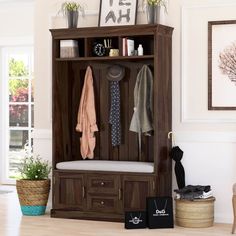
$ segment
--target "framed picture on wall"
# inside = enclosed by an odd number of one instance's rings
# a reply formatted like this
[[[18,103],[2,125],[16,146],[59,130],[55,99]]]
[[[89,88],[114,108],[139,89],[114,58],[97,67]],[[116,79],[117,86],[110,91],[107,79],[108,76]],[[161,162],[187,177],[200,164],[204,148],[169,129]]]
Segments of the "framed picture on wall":
[[[137,0],[100,0],[99,24],[99,26],[110,26],[129,25],[134,25],[136,22],[137,2]]]
[[[236,110],[236,20],[229,21],[214,21],[208,22],[208,110]]]

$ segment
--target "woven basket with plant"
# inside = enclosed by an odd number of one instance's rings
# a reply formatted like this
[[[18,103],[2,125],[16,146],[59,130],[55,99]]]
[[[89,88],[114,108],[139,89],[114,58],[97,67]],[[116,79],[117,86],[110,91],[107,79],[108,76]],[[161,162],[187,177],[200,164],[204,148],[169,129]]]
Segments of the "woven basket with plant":
[[[16,181],[16,185],[18,196],[20,202],[21,208],[23,215],[41,215],[45,214],[46,207],[48,199],[50,188],[50,179],[48,179],[49,174],[51,170],[48,161],[44,161],[37,156],[37,157],[30,156],[25,158],[21,164],[19,168],[21,175],[22,179]]]

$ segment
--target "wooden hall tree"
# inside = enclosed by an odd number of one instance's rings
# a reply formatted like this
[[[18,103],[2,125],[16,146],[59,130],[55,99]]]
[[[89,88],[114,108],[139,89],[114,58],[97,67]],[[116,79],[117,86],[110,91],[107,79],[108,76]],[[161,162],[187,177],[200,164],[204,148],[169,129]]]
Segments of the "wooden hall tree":
[[[171,144],[167,137],[171,127],[172,120],[171,93],[172,28],[161,25],[136,25],[134,26],[104,27],[94,27],[75,29],[51,29],[52,37],[53,92],[52,90],[53,108],[53,207],[51,213],[52,217],[121,221],[124,219],[124,211],[144,210],[146,206],[146,196],[172,196],[172,167],[169,155]],[[57,163],[82,160],[80,152],[80,134],[75,131],[77,120],[77,115],[85,73],[87,66],[91,66],[93,73],[96,111],[99,132],[96,132],[96,147],[94,151],[96,161],[111,161],[154,164],[152,173],[128,171],[124,172],[116,171],[79,170],[57,169]],[[129,131],[129,127],[133,112],[134,101],[133,94],[137,75],[144,64],[149,66],[153,72],[153,103],[154,131],[151,137],[142,136],[142,147],[141,154],[139,153],[138,138],[136,133]],[[110,99],[110,91],[109,82],[106,78],[106,68],[114,64],[122,65],[125,69],[125,77],[120,81],[121,105],[122,144],[114,148],[111,144],[109,119]],[[120,56],[111,57],[107,56],[97,57],[93,55],[93,47],[95,43],[103,43],[105,39],[111,39],[113,48],[119,49]],[[79,56],[71,58],[60,58],[60,40],[77,40],[79,47]],[[122,56],[123,38],[132,38],[135,43],[135,50],[141,43],[145,51],[143,56]]]

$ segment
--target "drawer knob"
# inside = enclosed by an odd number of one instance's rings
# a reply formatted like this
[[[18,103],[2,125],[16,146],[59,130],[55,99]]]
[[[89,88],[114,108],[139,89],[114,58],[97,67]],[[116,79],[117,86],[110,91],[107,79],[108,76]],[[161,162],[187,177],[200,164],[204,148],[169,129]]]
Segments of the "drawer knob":
[[[104,186],[106,184],[103,182],[101,182],[101,186]]]
[[[101,205],[104,205],[104,201],[101,201]]]

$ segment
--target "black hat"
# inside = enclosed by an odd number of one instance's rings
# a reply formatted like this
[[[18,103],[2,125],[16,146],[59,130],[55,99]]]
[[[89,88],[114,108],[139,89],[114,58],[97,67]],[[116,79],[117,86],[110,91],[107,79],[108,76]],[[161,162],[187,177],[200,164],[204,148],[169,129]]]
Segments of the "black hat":
[[[113,65],[109,67],[108,67],[107,71],[106,78],[111,81],[120,81],[122,78],[123,80],[123,78],[125,74],[125,68],[119,65]]]

